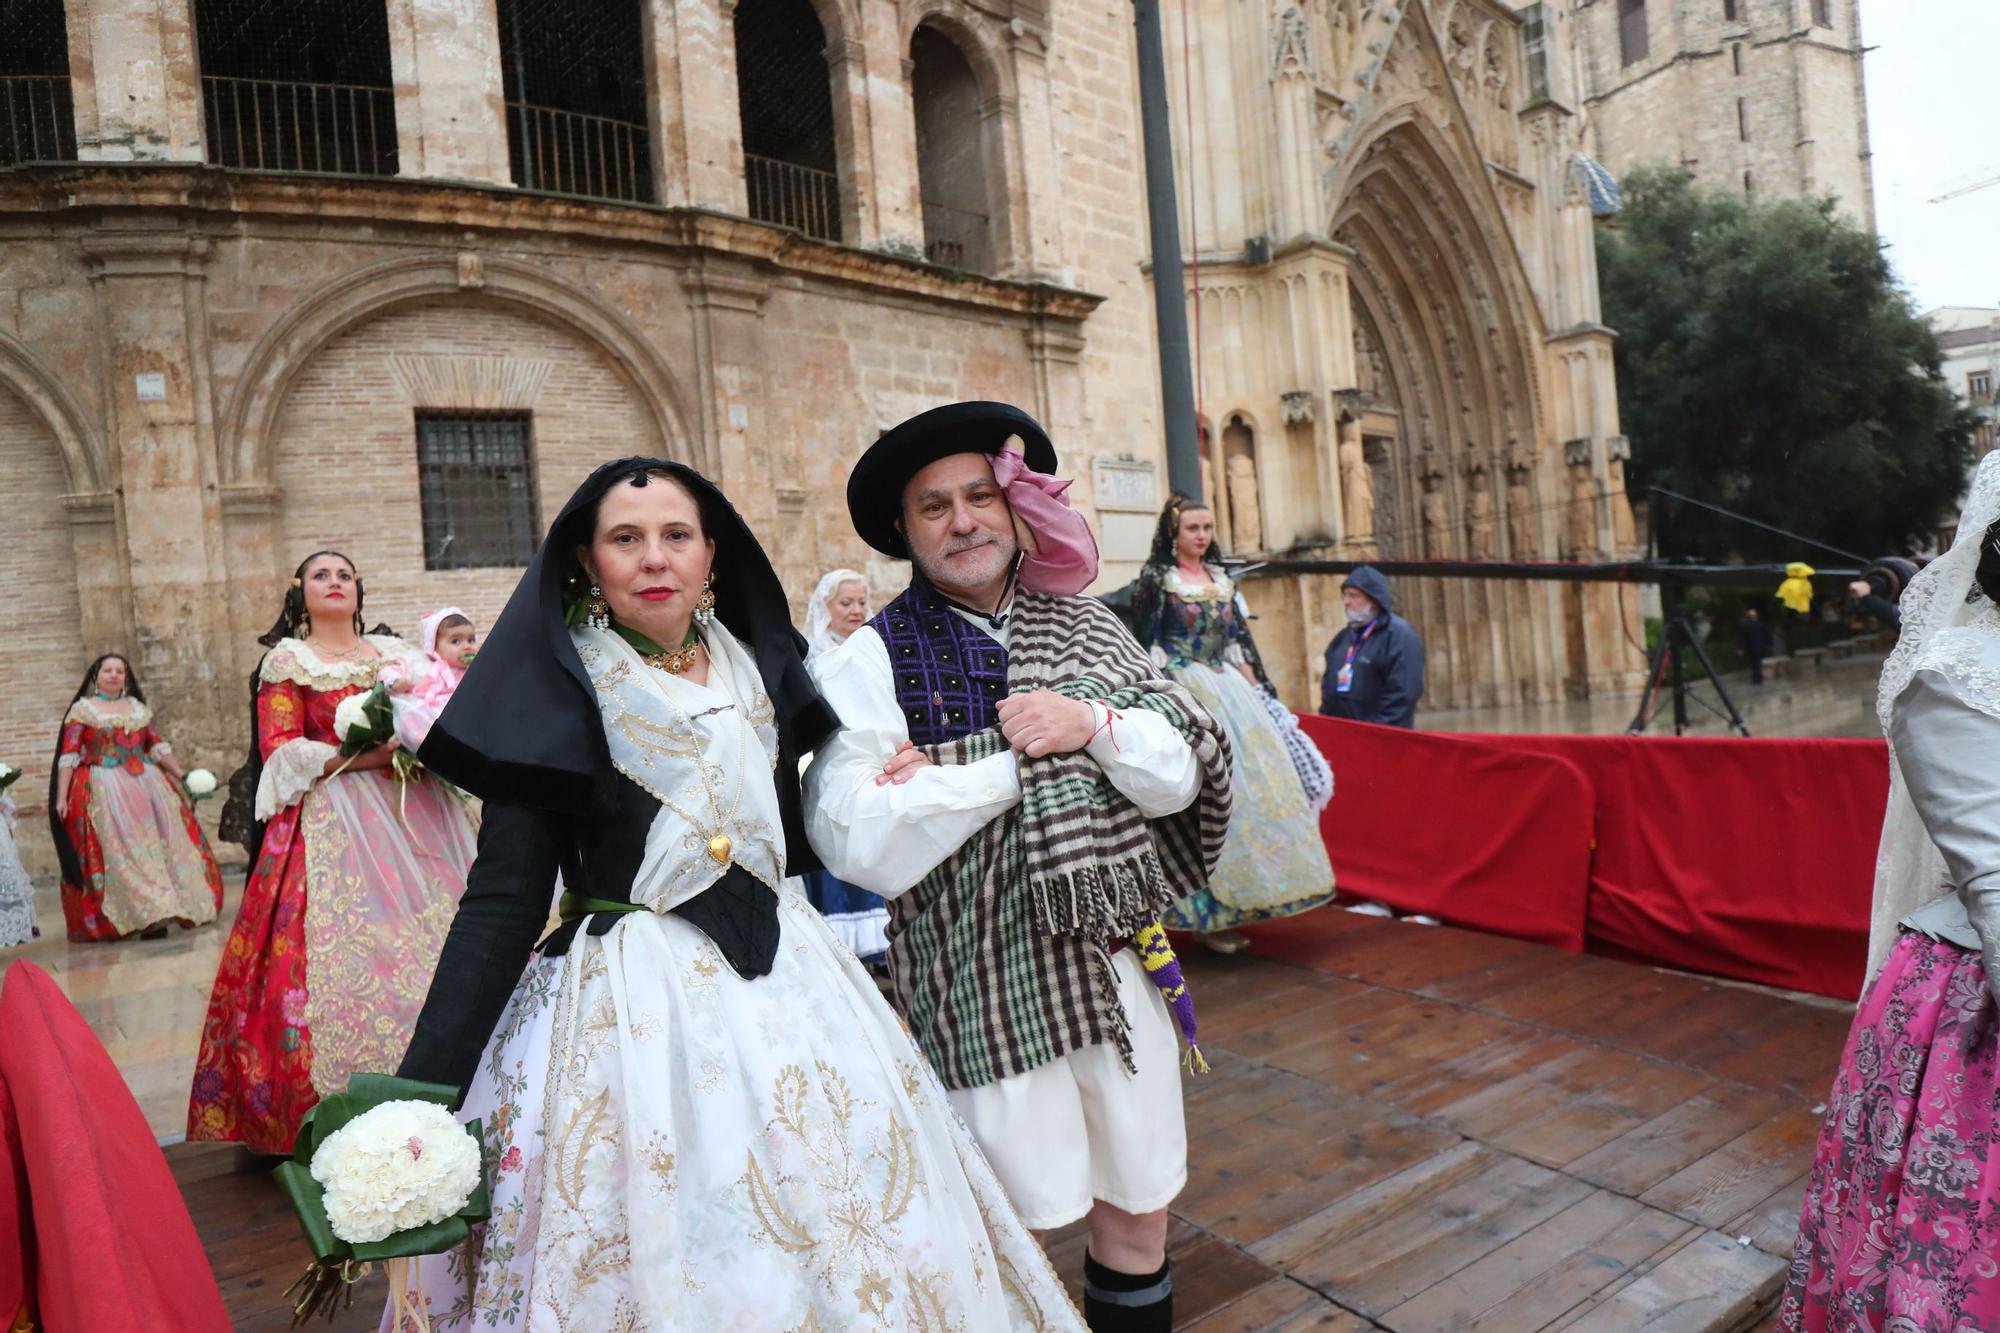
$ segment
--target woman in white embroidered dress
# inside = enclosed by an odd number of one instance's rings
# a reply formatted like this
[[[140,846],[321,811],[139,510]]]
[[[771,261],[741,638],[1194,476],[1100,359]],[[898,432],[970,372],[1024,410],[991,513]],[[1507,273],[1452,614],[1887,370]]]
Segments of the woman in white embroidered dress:
[[[1080,1328],[1073,1307],[904,1029],[791,877],[810,859],[798,806],[798,757],[838,725],[806,676],[781,587],[761,548],[718,490],[685,466],[636,457],[601,466],[569,502],[421,753],[425,762],[486,801],[480,854],[400,1074],[465,1089],[461,1114],[484,1125],[493,1211],[473,1250],[422,1260],[411,1286],[437,1330]],[[563,926],[536,949],[552,875],[564,877]]]
[[[289,1153],[300,1119],[323,1095],[343,1089],[352,1072],[393,1067],[403,1053],[474,854],[474,825],[464,802],[437,781],[419,778],[400,785],[391,766],[393,745],[343,760],[333,719],[342,700],[373,687],[378,669],[388,660],[422,660],[415,646],[384,632],[362,633],[362,585],[350,560],[336,552],[318,552],[299,565],[278,623],[260,640],[270,647],[251,682],[254,730],[250,761],[232,780],[223,834],[244,843],[252,868],[210,999],[191,1091],[187,1134],[191,1140],[240,1140],[262,1154]]]

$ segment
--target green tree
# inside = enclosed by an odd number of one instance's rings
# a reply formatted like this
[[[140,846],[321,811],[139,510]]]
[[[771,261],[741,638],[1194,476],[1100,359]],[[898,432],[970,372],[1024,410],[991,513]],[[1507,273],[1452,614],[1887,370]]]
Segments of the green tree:
[[[1636,501],[1658,485],[1868,556],[1907,552],[1949,515],[1967,480],[1974,420],[1943,380],[1936,337],[1912,310],[1875,238],[1835,215],[1831,200],[1757,202],[1697,187],[1683,171],[1644,167],[1623,180],[1623,212],[1597,238],[1604,318],[1618,332],[1615,357],[1621,415],[1634,449],[1627,482]],[[1730,557],[1831,562],[1829,555],[1664,499],[1651,512],[1669,553],[1719,560]]]

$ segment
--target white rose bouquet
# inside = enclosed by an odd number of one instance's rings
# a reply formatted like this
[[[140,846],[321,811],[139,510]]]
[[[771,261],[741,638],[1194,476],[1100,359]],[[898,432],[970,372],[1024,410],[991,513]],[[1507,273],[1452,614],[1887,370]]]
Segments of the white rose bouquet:
[[[393,714],[386,686],[378,684],[370,690],[349,696],[336,707],[333,730],[341,742],[340,749],[342,756],[354,757],[393,738],[394,734]]]
[[[381,1075],[362,1074],[352,1077],[347,1091],[320,1101],[302,1121],[292,1159],[277,1167],[277,1179],[296,1207],[316,1259],[285,1295],[304,1289],[294,1304],[295,1323],[351,1303],[353,1286],[374,1262],[385,1262],[399,1330],[407,1312],[423,1327],[421,1297],[409,1294],[408,1259],[420,1255],[445,1252],[467,1242],[470,1224],[486,1218],[488,1205],[480,1122],[460,1124],[447,1108],[457,1089]]]
[[[214,773],[204,768],[197,768],[187,773],[183,780],[184,789],[192,801],[198,802],[213,795],[217,789],[218,783]]]

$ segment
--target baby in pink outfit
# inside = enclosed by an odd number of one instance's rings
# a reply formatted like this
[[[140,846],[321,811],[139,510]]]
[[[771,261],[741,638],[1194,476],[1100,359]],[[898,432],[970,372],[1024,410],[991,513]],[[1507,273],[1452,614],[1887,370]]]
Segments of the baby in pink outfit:
[[[414,674],[405,661],[389,661],[378,671],[378,680],[389,689],[397,736],[403,747],[415,753],[444,708],[477,652],[479,635],[471,619],[457,607],[445,607],[422,618],[422,637],[426,660]]]

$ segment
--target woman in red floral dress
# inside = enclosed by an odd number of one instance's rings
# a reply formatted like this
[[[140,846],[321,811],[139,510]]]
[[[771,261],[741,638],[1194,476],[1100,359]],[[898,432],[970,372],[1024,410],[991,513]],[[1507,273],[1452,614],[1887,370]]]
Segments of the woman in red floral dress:
[[[190,929],[217,919],[224,891],[216,861],[183,790],[181,768],[157,730],[136,676],[123,656],[109,653],[92,663],[64,718],[51,777],[49,809],[51,832],[62,870],[61,899],[70,941],[103,943],[133,934],[164,935],[173,920]]]
[[[387,633],[362,634],[360,581],[346,556],[320,551],[298,567],[278,624],[260,640],[270,647],[252,680],[255,732],[250,761],[234,780],[223,827],[251,853],[251,874],[211,992],[191,1094],[187,1133],[190,1140],[240,1140],[259,1153],[288,1154],[301,1118],[323,1095],[342,1090],[353,1072],[396,1068],[402,1057],[474,855],[474,825],[465,803],[445,784],[422,776],[400,785],[392,767],[393,744],[343,760],[333,722],[340,702],[372,687],[381,664],[418,655],[415,647]],[[240,808],[254,798],[254,819]]]

